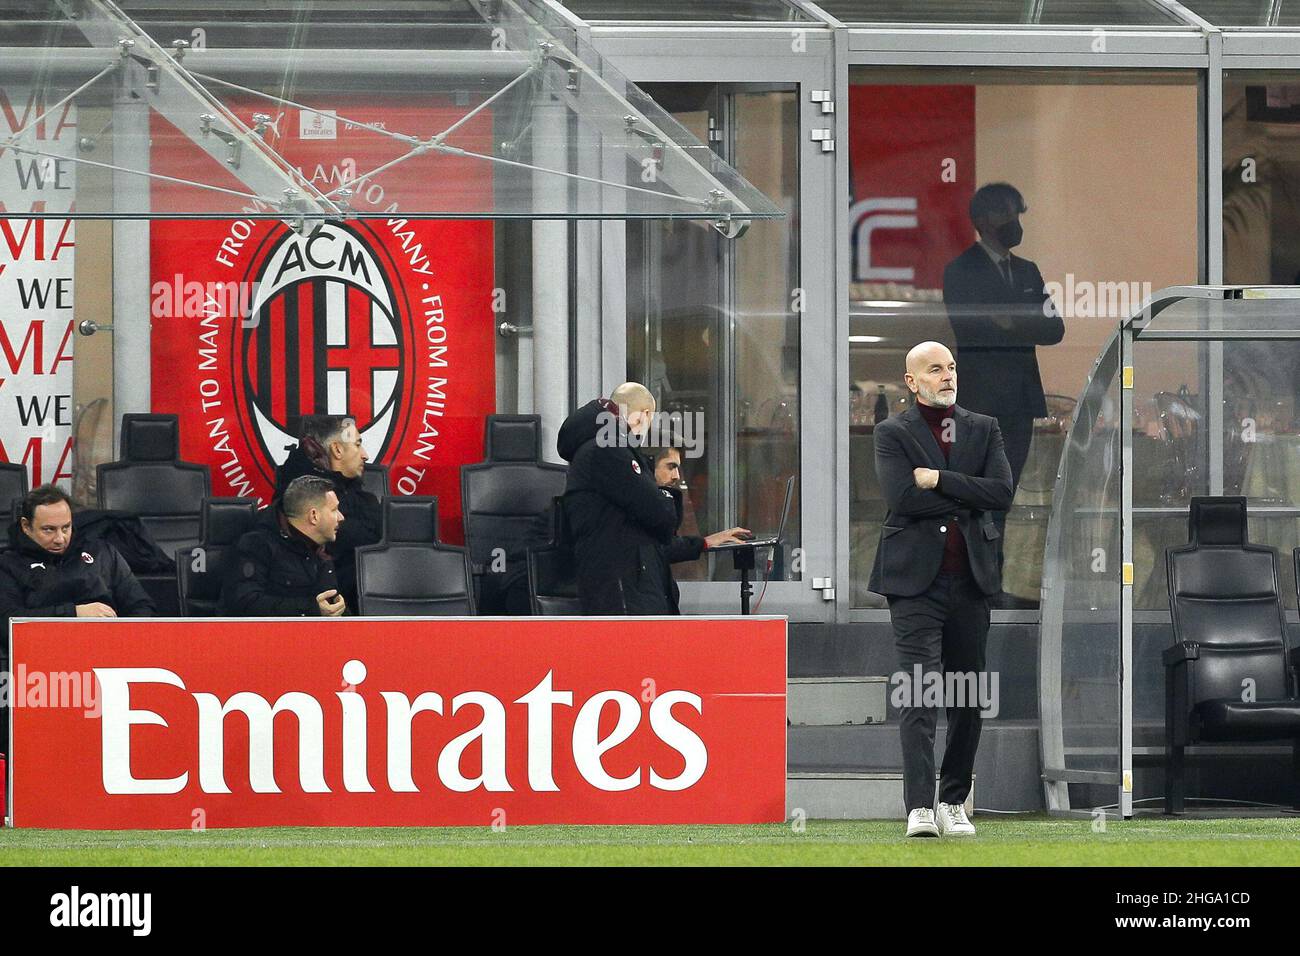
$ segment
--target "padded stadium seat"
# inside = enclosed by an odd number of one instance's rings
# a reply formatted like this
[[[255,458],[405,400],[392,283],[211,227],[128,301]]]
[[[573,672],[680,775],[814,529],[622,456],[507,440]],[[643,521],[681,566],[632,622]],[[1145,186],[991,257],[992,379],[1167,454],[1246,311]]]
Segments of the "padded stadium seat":
[[[438,500],[436,496],[394,496],[382,500],[383,520],[383,541],[387,543],[435,543],[438,538],[438,521],[437,510]]]
[[[210,478],[207,466],[179,461],[179,424],[177,415],[125,414],[122,419],[120,461],[97,465],[97,501],[101,509],[124,511],[138,516],[146,530],[165,554],[173,555],[180,550],[191,550],[199,544],[201,500],[210,495]],[[140,574],[137,579],[154,600],[159,617],[178,615],[176,575]]]
[[[201,510],[201,542],[195,549],[180,549],[176,552],[177,578],[180,615],[186,617],[215,616],[219,614],[219,598],[228,558],[243,533],[253,527],[258,501],[253,498],[230,498],[208,497],[203,499]],[[201,552],[201,560],[197,560],[196,552]]]
[[[373,464],[367,463],[362,474],[362,486],[364,490],[369,492],[382,501],[389,495],[389,471],[388,466],[380,464]]]
[[[1291,739],[1293,743],[1294,805],[1300,810],[1300,701],[1297,697],[1279,589],[1278,556],[1274,548],[1247,543],[1245,497],[1196,497],[1190,502],[1189,545],[1166,549],[1169,594],[1175,643],[1163,653],[1166,676],[1166,814],[1184,811],[1184,749],[1203,742],[1241,742]]]
[[[143,525],[163,551],[171,555],[181,548],[191,548],[198,544],[200,535],[200,502],[211,493],[207,466],[179,461],[179,424],[177,415],[125,414],[122,421],[120,461],[98,465],[97,473],[98,504],[101,509],[126,511],[139,516]]]
[[[359,613],[366,616],[473,616],[475,606],[469,555],[464,548],[436,543],[436,498],[404,498],[399,496],[384,499],[385,542],[356,549]]]
[[[20,464],[5,462],[0,462],[0,510],[0,514],[8,514],[12,511],[14,502],[23,499],[29,490],[26,466]]]
[[[571,551],[553,544],[540,548],[530,548],[527,553],[529,595],[533,614],[544,616],[580,616],[582,612],[577,592],[576,577]]]
[[[567,470],[566,466],[541,461],[541,416],[533,415],[492,415],[487,417],[485,428],[485,462],[461,466],[462,505],[466,543],[473,562],[480,567],[490,564],[496,548],[507,554],[521,551],[533,519],[549,506],[553,498],[564,493]]]

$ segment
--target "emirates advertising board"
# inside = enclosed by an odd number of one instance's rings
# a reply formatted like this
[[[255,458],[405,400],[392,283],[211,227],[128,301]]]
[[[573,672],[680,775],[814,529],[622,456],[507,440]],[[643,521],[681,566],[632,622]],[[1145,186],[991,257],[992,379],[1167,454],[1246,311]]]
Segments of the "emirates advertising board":
[[[288,108],[273,117],[266,139],[320,191],[345,200],[357,212],[379,215],[293,229],[281,221],[260,219],[155,221],[150,232],[152,409],[180,415],[182,458],[210,466],[214,494],[271,499],[275,469],[296,441],[301,416],[323,412],[354,417],[371,461],[387,465],[392,494],[439,496],[443,540],[460,541],[459,465],[482,459],[484,417],[495,410],[494,329],[494,232],[492,222],[408,219],[402,209],[420,210],[429,183],[449,179],[468,208],[483,208],[492,193],[492,173],[483,160],[429,153],[375,171],[409,151],[410,145],[377,131],[437,131],[463,116],[466,108],[439,101],[377,103],[349,97],[327,113]],[[208,182],[237,191],[245,188],[192,143],[156,114],[152,119],[154,168],[176,179],[193,179],[200,169]],[[153,188],[154,209],[183,208],[175,183],[158,179]],[[491,114],[483,110],[462,127],[468,135],[490,135]],[[227,104],[248,124],[265,103]],[[247,212],[266,210],[250,199]]]
[[[187,620],[17,621],[12,624],[12,717],[8,805],[14,826],[101,829],[195,829],[278,825],[317,826],[750,823],[779,822],[785,818],[786,619],[752,617],[739,619],[475,619],[276,621]]]

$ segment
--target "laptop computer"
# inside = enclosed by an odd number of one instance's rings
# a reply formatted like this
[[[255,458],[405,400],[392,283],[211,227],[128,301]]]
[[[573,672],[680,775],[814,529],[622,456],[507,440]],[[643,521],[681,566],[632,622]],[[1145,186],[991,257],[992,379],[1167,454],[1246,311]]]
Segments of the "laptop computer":
[[[753,539],[736,543],[723,543],[709,548],[709,553],[734,550],[743,548],[774,547],[783,540],[784,531],[791,505],[795,479],[793,475],[787,479],[783,506],[777,530],[774,534],[756,535]]]

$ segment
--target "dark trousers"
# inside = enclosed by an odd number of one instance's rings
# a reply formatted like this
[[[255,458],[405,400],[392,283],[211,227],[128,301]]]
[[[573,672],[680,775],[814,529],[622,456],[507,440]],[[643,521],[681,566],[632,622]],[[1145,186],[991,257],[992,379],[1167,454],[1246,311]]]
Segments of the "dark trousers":
[[[922,688],[914,685],[915,665],[921,665],[922,674],[952,672],[983,673],[989,620],[989,602],[969,574],[940,574],[924,593],[911,597],[889,597],[889,606],[900,670],[907,675],[914,696],[910,702],[920,704]],[[934,707],[908,706],[902,708],[900,727],[904,775],[904,798],[907,811],[935,806],[934,740],[939,710]],[[946,708],[948,726],[939,789],[939,801],[952,804],[963,803],[970,791],[975,756],[981,731],[979,700],[966,700],[971,706]]]

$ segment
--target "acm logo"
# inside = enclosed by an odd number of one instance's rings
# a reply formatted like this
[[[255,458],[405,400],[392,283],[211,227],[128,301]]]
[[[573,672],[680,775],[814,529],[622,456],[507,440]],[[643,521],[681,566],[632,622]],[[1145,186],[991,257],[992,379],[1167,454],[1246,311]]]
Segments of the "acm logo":
[[[255,283],[248,318],[233,329],[232,379],[244,436],[259,458],[257,465],[269,482],[296,440],[302,416],[321,413],[353,416],[371,460],[386,461],[404,429],[401,405],[412,375],[411,309],[404,289],[393,277],[398,273],[378,237],[364,225],[325,223],[306,236],[285,229],[270,233],[253,257],[245,280]]]

